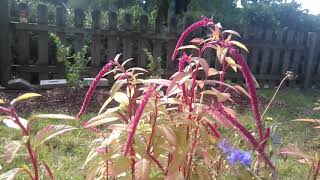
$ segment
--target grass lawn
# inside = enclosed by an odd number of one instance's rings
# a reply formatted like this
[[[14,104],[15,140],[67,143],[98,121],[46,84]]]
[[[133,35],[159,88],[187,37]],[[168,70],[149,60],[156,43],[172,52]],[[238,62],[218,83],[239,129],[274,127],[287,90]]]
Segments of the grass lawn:
[[[319,144],[315,144],[314,138],[320,137],[320,130],[315,129],[307,123],[295,122],[290,121],[297,118],[320,118],[320,113],[317,113],[312,110],[315,106],[314,104],[320,97],[319,91],[282,90],[278,94],[274,103],[264,117],[266,124],[279,132],[282,139],[281,146],[296,145],[307,150],[319,150]],[[93,134],[81,128],[77,122],[65,121],[42,120],[33,122],[32,127],[36,132],[50,124],[62,124],[71,125],[79,128],[79,129],[68,133],[55,139],[51,140],[44,144],[39,153],[39,159],[46,159],[48,164],[53,169],[57,179],[84,179],[85,171],[81,169],[86,157],[90,150],[90,144],[92,139],[94,139]],[[279,179],[305,179],[308,168],[299,164],[292,160],[285,161],[277,157],[277,165],[279,173]],[[7,128],[4,124],[0,123],[0,148],[2,149],[6,142],[20,139],[19,134],[16,130]],[[28,159],[22,158],[26,151],[19,151],[19,156],[9,165],[4,162],[2,156],[0,159],[0,164],[2,168],[0,172],[4,172],[16,167],[20,167],[24,164],[28,164]],[[249,109],[239,115],[239,120],[247,122],[248,125],[252,125],[251,121],[252,119]],[[268,90],[260,90],[259,95],[265,99],[271,99],[274,91]],[[93,114],[88,114],[83,117],[84,121],[95,115]],[[18,179],[26,179],[23,175]],[[4,154],[0,153],[1,156]]]

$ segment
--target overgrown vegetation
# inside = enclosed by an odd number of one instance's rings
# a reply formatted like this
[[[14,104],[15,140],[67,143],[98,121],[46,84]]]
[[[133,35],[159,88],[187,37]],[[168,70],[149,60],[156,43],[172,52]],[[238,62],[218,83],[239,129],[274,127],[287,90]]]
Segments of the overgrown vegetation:
[[[237,32],[230,30],[222,30],[221,26],[214,24],[212,19],[203,17],[183,32],[177,43],[172,56],[172,63],[178,60],[178,70],[169,79],[153,78],[144,79],[140,78],[146,70],[138,67],[126,68],[126,64],[132,59],[121,61],[120,54],[105,65],[89,88],[81,108],[76,117],[58,114],[45,114],[31,115],[28,121],[17,116],[14,105],[20,101],[39,96],[38,94],[28,93],[18,97],[9,103],[0,100],[1,107],[0,111],[7,115],[3,121],[8,127],[18,129],[22,134],[12,141],[6,143],[4,152],[6,162],[12,162],[20,148],[25,146],[30,164],[14,169],[0,175],[0,179],[5,179],[16,176],[19,172],[25,172],[32,180],[37,180],[43,177],[54,179],[55,175],[51,165],[46,163],[46,159],[41,159],[38,150],[47,141],[56,136],[76,129],[68,125],[51,125],[35,133],[31,127],[31,121],[34,125],[38,119],[50,119],[77,120],[84,114],[99,80],[104,76],[110,73],[114,74],[115,82],[110,91],[110,95],[99,111],[98,115],[86,121],[82,121],[76,125],[81,126],[95,135],[94,139],[83,139],[84,143],[90,150],[82,168],[87,170],[86,179],[119,178],[148,179],[152,178],[163,179],[224,179],[237,178],[241,179],[282,178],[286,169],[285,162],[277,155],[278,150],[272,137],[275,133],[274,123],[267,121],[261,117],[259,99],[256,92],[256,82],[238,48],[248,51],[245,45],[237,41],[232,40],[234,36],[240,36]],[[250,99],[250,114],[239,117],[235,110],[226,103],[234,98],[226,90],[245,95]],[[226,83],[225,74],[229,68],[236,72],[240,71],[245,79],[247,90],[242,86]],[[207,48],[215,50],[222,69],[211,68],[203,56]],[[193,39],[187,45],[183,44],[189,34],[201,27],[207,28],[212,32],[209,38],[198,37]],[[319,166],[313,166],[315,171],[310,171],[309,176],[317,179]],[[43,173],[38,169],[42,163]],[[200,80],[201,72],[206,77]],[[295,164],[290,160],[288,163]]]
[[[67,82],[70,87],[75,88],[81,86],[83,75],[84,71],[85,73],[85,68],[90,61],[92,57],[87,57],[88,46],[84,45],[80,52],[76,52],[72,54],[72,50],[70,46],[67,46],[62,43],[60,39],[57,35],[51,33],[50,35],[56,45],[58,61],[63,64],[66,68],[66,74]]]

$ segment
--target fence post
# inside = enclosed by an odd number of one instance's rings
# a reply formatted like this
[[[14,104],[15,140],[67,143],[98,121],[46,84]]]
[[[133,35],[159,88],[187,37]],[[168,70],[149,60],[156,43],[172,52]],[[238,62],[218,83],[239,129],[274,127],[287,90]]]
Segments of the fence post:
[[[0,3],[0,81],[1,85],[6,86],[8,81],[11,77],[11,69],[10,56],[9,37],[9,17],[8,10],[9,12],[8,0],[1,0]]]
[[[74,26],[78,29],[83,29],[84,25],[84,21],[85,15],[83,10],[81,9],[75,9],[74,14],[75,12],[74,19]],[[75,51],[76,52],[80,52],[83,46],[83,42],[84,38],[82,33],[75,33],[74,47]]]
[[[49,61],[49,57],[48,53],[49,53],[48,47],[49,39],[49,35],[47,31],[41,31],[40,33],[39,31],[39,35],[38,46],[39,44],[38,51],[38,64],[41,66],[48,66]],[[41,25],[48,25],[48,9],[46,5],[40,4],[38,6],[38,24]],[[48,72],[40,72],[39,75],[39,80],[43,80],[48,79]]]
[[[311,87],[310,86],[312,76],[311,78],[311,76],[313,72],[314,68],[314,61],[316,57],[316,50],[317,38],[317,34],[314,32],[309,32],[308,35],[308,41],[306,42],[309,42],[307,48],[308,57],[307,61],[306,72],[304,87],[305,88]]]
[[[170,76],[172,72],[174,72],[176,65],[176,64],[178,61],[171,61],[172,55],[175,49],[176,39],[178,37],[177,34],[177,23],[178,21],[176,17],[175,16],[171,16],[169,19],[169,27],[168,38],[169,36],[167,47],[167,57],[165,61],[166,61],[166,70],[170,72]]]
[[[100,29],[101,11],[97,9],[96,9],[92,11],[92,32],[93,30],[92,39],[92,50],[91,48],[92,53],[91,66],[97,67],[100,66],[101,60],[101,36]]]
[[[144,68],[148,67],[147,66],[147,58],[146,54],[145,49],[149,50],[149,46],[148,42],[145,38],[144,34],[147,32],[148,28],[148,16],[144,15],[143,14],[140,18],[140,36],[138,44],[139,57],[138,58],[138,66]]]
[[[118,43],[116,34],[117,32],[117,14],[115,12],[111,12],[109,13],[108,22],[108,31],[110,31],[110,35],[108,36],[107,37],[107,43],[108,49],[107,54],[108,60],[109,60],[113,59],[116,55],[117,53]]]
[[[131,32],[133,31],[133,16],[130,14],[125,14],[124,18],[123,27],[125,32],[126,32],[123,37],[123,59],[124,61],[132,57],[133,51],[133,43],[132,36]],[[130,62],[128,62],[128,67],[131,67],[132,65],[132,61]]]
[[[17,38],[17,64],[20,65],[24,66],[29,64],[30,58],[30,49],[29,44],[30,46],[30,41],[29,32],[25,30],[17,30],[16,34]],[[20,22],[18,23],[25,24],[28,22],[28,6],[26,3],[22,2],[20,2],[18,10],[19,8]],[[19,73],[22,78],[28,81],[32,80],[31,79],[31,73],[27,72],[23,72]],[[21,13],[22,14],[24,15],[22,19],[21,17]]]

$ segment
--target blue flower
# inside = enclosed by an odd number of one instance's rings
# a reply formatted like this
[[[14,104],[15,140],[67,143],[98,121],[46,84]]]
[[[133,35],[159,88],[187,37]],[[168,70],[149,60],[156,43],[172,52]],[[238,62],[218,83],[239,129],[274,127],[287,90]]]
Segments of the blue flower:
[[[244,151],[242,151],[238,149],[233,149],[235,150],[232,150],[230,154],[227,156],[227,160],[231,165],[235,165],[238,162],[244,166],[247,167],[251,166],[250,165],[252,160],[252,156],[250,152]]]
[[[242,151],[242,155],[240,161],[240,162],[243,166],[248,167],[250,166],[252,160],[252,156],[250,152],[248,152],[244,151],[243,153]]]
[[[223,152],[223,153],[227,154],[227,153],[231,152],[232,148],[230,144],[228,143],[226,139],[222,139],[224,140],[218,142],[218,148],[220,148]]]
[[[232,150],[230,154],[227,156],[227,160],[231,165],[235,165],[241,158],[242,156],[242,152],[240,150],[236,149]]]

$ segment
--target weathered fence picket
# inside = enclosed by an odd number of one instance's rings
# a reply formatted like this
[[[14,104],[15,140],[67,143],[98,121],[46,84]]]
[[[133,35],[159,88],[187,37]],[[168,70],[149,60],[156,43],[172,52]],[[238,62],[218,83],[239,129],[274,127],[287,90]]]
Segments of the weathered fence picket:
[[[0,54],[0,80],[2,85],[6,85],[12,73],[29,81],[40,80],[65,76],[65,67],[55,61],[58,57],[51,57],[55,50],[48,44],[52,43],[49,37],[49,33],[56,33],[64,45],[72,42],[73,51],[79,52],[85,44],[90,45],[90,54],[92,58],[86,69],[89,76],[94,75],[106,61],[112,59],[118,53],[122,53],[122,59],[135,58],[127,67],[136,65],[145,68],[147,67],[147,58],[145,49],[151,52],[154,59],[162,58],[161,66],[165,69],[163,75],[170,75],[177,66],[177,61],[172,62],[171,57],[180,32],[195,21],[187,16],[183,18],[183,29],[178,28],[181,23],[177,17],[168,17],[168,21],[164,23],[164,17],[160,16],[156,17],[154,26],[150,24],[151,20],[145,15],[139,17],[139,25],[134,24],[134,17],[129,13],[118,19],[117,13],[108,11],[108,19],[102,19],[102,12],[98,9],[94,9],[91,13],[91,19],[85,19],[86,14],[84,9],[74,9],[74,24],[72,28],[66,24],[67,15],[65,7],[61,6],[56,6],[55,24],[48,24],[48,7],[43,4],[38,5],[37,23],[28,23],[28,17],[20,18],[21,22],[11,22],[8,16],[8,0],[1,0],[0,5]],[[242,55],[246,58],[249,66],[262,87],[276,87],[288,69],[299,76],[290,86],[300,86],[309,87],[320,79],[315,77],[320,75],[320,43],[317,43],[317,33],[296,32],[291,30],[274,30],[257,27],[247,27],[239,30],[243,36],[239,41],[247,45],[249,53],[241,50]],[[207,50],[204,55],[210,65],[218,70],[222,67],[213,50]],[[227,76],[233,81],[242,84],[243,80],[240,70],[236,73],[230,71]],[[193,35],[201,34],[206,37],[208,32],[200,28],[185,41],[191,40]],[[37,40],[37,54],[32,53],[33,43],[36,34]],[[28,10],[26,4],[21,4],[21,14],[27,15]],[[85,27],[84,22],[90,22],[92,27]],[[102,21],[107,21],[107,27],[102,27]],[[189,50],[192,54],[197,55],[197,51]],[[9,45],[15,50],[10,52]],[[11,43],[15,38],[17,43]],[[118,29],[118,23],[122,28]],[[10,42],[9,37],[13,37]],[[11,52],[15,55],[10,56]]]

